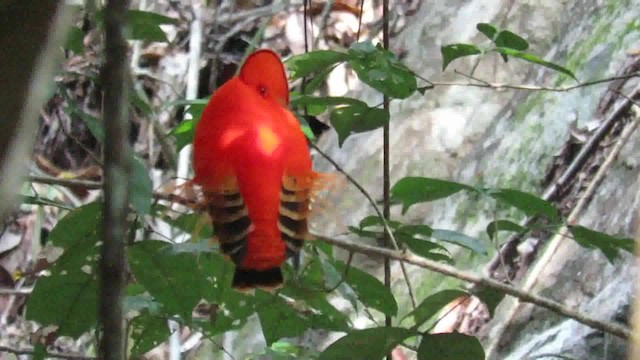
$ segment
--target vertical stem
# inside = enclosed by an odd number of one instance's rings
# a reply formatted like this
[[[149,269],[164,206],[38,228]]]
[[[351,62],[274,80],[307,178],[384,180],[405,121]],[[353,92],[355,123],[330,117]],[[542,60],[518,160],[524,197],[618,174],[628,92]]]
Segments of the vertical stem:
[[[383,133],[383,196],[384,202],[383,215],[388,222],[390,216],[390,168],[389,123],[384,124]],[[385,49],[389,49],[389,21],[388,16],[389,0],[383,0],[383,45]],[[387,288],[391,289],[390,258],[384,258],[384,281]],[[384,246],[389,248],[390,242],[390,235],[387,227],[385,227],[384,240]],[[387,95],[383,95],[383,107],[385,111],[389,112],[389,99]],[[391,327],[392,323],[392,319],[390,315],[385,315],[385,326]],[[387,359],[392,360],[392,355],[388,353]]]
[[[128,86],[124,85],[127,77],[127,45],[123,36],[123,30],[126,20],[128,0],[108,0],[105,12],[105,35],[106,55],[105,64],[102,70],[102,82],[104,86],[103,124],[105,128],[104,163],[104,197],[102,231],[103,241],[100,264],[100,289],[99,320],[102,327],[102,335],[99,345],[99,358],[106,360],[118,360],[125,359],[123,309],[122,296],[125,285],[125,259],[126,221],[128,206],[128,179],[130,172],[130,148],[128,143],[127,100]]]

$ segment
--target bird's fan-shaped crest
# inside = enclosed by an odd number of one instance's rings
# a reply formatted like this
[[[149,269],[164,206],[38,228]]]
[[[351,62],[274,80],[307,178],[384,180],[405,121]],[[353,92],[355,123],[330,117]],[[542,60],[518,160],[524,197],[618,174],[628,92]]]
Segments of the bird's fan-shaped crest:
[[[262,49],[254,52],[246,59],[240,71],[239,78],[246,84],[257,89],[264,97],[272,98],[284,106],[288,106],[289,102],[289,92],[287,80],[284,67],[279,57],[275,52],[266,49]]]

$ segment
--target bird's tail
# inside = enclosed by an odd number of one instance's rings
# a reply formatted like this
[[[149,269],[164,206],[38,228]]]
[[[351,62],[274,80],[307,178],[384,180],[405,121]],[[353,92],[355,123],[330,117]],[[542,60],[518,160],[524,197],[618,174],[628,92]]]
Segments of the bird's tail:
[[[262,270],[251,269],[236,267],[232,283],[233,288],[241,291],[259,288],[266,290],[272,290],[281,287],[284,281],[283,274],[280,267],[276,267]]]

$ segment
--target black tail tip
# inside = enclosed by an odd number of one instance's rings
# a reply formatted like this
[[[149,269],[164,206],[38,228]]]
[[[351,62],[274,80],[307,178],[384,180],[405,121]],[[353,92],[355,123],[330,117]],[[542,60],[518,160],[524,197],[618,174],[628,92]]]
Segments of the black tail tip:
[[[281,287],[284,281],[283,275],[281,269],[278,267],[262,270],[249,269],[236,267],[232,283],[232,288],[239,290],[246,290],[256,288],[260,288],[270,290]]]

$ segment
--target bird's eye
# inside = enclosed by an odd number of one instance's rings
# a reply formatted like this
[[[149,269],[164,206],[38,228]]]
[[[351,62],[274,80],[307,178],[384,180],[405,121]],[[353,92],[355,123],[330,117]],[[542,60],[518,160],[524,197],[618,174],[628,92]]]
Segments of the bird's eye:
[[[267,94],[267,89],[264,85],[260,85],[258,89],[261,95],[264,96]]]

